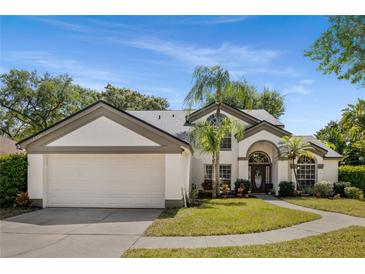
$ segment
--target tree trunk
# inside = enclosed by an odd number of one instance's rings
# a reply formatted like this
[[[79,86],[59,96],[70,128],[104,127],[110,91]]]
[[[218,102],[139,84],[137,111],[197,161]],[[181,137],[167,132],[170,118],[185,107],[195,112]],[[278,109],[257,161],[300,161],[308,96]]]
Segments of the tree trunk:
[[[217,183],[216,190],[216,194],[219,195],[220,191],[220,167],[219,169],[220,163],[220,151],[218,151],[216,155],[216,164],[215,162],[216,166],[215,168],[216,174],[216,179]]]
[[[215,158],[216,164],[216,169],[215,167],[216,175],[216,194],[219,194],[220,190],[220,154],[220,146],[219,149],[216,153],[216,160]],[[221,102],[216,102],[217,106],[216,115],[216,126],[219,126],[219,120],[220,112]]]
[[[292,159],[293,170],[295,178],[295,190],[300,190],[299,185],[297,178],[297,172],[295,164],[295,159]]]
[[[217,179],[216,175],[217,177],[216,166],[216,155],[214,152],[212,155],[212,198],[216,198],[216,196],[217,190],[216,192],[217,186]]]

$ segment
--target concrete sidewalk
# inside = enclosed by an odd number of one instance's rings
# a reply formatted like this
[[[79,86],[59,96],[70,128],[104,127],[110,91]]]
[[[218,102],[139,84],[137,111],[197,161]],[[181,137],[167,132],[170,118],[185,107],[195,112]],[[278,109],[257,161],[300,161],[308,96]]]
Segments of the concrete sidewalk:
[[[295,205],[275,198],[271,196],[261,195],[260,198],[277,206],[293,209],[311,212],[321,215],[322,218],[317,220],[296,225],[286,228],[268,231],[266,232],[233,235],[211,236],[181,237],[140,237],[131,248],[190,248],[209,247],[232,246],[239,246],[261,244],[272,243],[304,238],[309,236],[318,235],[322,233],[333,231],[353,225],[365,226],[365,218],[355,217],[342,214],[322,211]]]

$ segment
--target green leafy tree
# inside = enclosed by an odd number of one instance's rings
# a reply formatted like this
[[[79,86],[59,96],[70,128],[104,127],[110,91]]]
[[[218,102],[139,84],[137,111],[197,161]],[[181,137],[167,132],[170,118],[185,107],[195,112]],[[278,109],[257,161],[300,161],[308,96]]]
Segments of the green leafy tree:
[[[343,154],[346,146],[346,139],[344,135],[344,132],[340,125],[335,121],[330,121],[325,127],[321,129],[314,135],[320,140],[327,146],[341,154]]]
[[[342,164],[353,165],[360,165],[365,164],[365,101],[359,98],[356,104],[349,104],[343,111],[342,116],[339,122],[331,121],[323,128],[316,133],[316,137],[328,146],[344,156],[341,162]]]
[[[147,96],[142,94],[137,91],[135,91],[125,88],[121,88],[115,87],[109,84],[105,87],[105,91],[101,94],[101,98],[105,101],[121,109],[126,110],[164,110],[168,109],[169,105],[168,101],[164,98],[153,96]]]
[[[365,100],[359,98],[356,104],[349,104],[343,111],[342,117],[340,123],[346,133],[346,135],[348,142],[347,154],[354,160],[357,158],[358,164],[365,163]]]
[[[227,118],[223,118],[218,124],[214,124],[210,122],[206,121],[197,123],[193,125],[193,129],[189,133],[188,138],[194,149],[203,153],[207,153],[212,155],[212,197],[215,198],[219,189],[219,158],[216,156],[219,155],[222,141],[227,134],[233,134],[237,140],[241,140],[243,136],[243,129],[241,125]]]
[[[252,109],[256,107],[258,99],[258,94],[256,88],[248,83],[249,82],[245,81],[233,81],[227,86],[227,90],[224,94],[223,102],[229,105],[238,109]]]
[[[259,109],[264,109],[274,116],[274,117],[278,118],[284,114],[285,112],[284,100],[284,96],[279,93],[279,92],[265,88],[259,95],[257,101],[257,102],[254,108]]]
[[[138,92],[123,88],[117,88],[110,85],[106,87],[104,92],[97,92],[72,83],[72,78],[67,75],[63,75],[53,76],[49,74],[39,75],[36,71],[30,72],[23,70],[12,70],[7,73],[1,74],[0,77],[1,84],[0,89],[0,133],[6,135],[15,140],[19,140],[46,128],[60,120],[95,102],[96,101],[102,99],[119,108],[126,110],[152,109],[161,110],[167,109],[169,105],[166,99],[152,96],[146,96]]]
[[[220,66],[218,65],[212,67],[202,66],[196,67],[193,74],[194,82],[193,86],[185,98],[184,103],[190,107],[196,104],[204,104],[209,97],[213,97],[216,105],[216,118],[217,116],[215,127],[219,128],[220,118],[220,111],[224,96],[227,92],[230,84],[230,79],[229,72]],[[218,150],[213,157],[215,158],[214,177],[220,179],[219,172],[220,154]]]
[[[264,109],[277,118],[284,114],[285,110],[284,100],[284,96],[279,93],[279,92],[265,88],[262,92],[258,92],[256,88],[248,83],[247,81],[232,81],[226,88],[228,89],[223,94],[223,102],[235,108],[240,109]],[[207,97],[206,104],[214,103],[214,95],[212,95]]]
[[[299,158],[301,156],[313,157],[313,154],[310,152],[313,151],[313,147],[308,143],[310,142],[305,142],[302,137],[287,136],[283,136],[279,144],[279,146],[280,156],[287,159],[291,162],[294,173],[294,174],[296,181],[296,188],[300,190],[301,190],[301,186],[298,181],[297,171],[295,163],[295,160]]]
[[[365,16],[329,16],[329,28],[321,34],[321,35],[312,45],[310,50],[305,51],[305,55],[315,61],[319,61],[318,69],[325,74],[335,74],[338,79],[344,79],[349,80],[353,83],[359,84],[365,87]]]
[[[98,94],[94,91],[82,88],[80,86],[72,84],[72,79],[68,75],[52,76],[47,73],[41,76],[34,72],[29,72],[22,70],[11,70],[10,72],[0,75],[1,84],[0,89],[0,131],[13,139],[18,140],[50,126],[61,119],[75,112],[98,99]]]

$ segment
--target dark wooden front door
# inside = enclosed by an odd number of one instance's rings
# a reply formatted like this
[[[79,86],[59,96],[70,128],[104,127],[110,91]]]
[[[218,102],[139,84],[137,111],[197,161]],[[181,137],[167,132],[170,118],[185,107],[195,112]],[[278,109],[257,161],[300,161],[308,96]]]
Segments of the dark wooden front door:
[[[255,193],[264,193],[266,192],[265,185],[266,187],[265,181],[266,183],[266,165],[251,165],[251,180],[252,192]]]

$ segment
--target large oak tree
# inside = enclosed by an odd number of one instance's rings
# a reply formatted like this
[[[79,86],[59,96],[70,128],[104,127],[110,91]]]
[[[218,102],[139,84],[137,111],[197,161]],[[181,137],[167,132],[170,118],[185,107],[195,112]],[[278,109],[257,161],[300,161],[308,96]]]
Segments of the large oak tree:
[[[0,75],[0,134],[4,134],[15,140],[19,140],[41,130],[46,128],[60,120],[96,101],[102,99],[119,108],[124,110],[155,109],[159,110],[168,108],[168,103],[166,99],[158,97],[144,95],[136,91],[124,88],[118,88],[107,84],[105,91],[99,92],[73,84],[72,78],[67,75],[61,75],[53,76],[47,73],[42,76],[36,72],[30,72],[23,70],[10,70],[9,72]]]
[[[344,79],[349,80],[353,83],[365,86],[365,16],[329,16],[329,26],[312,45],[310,50],[305,51],[305,55],[315,61],[319,61],[318,69],[325,74],[335,74],[338,79]]]

